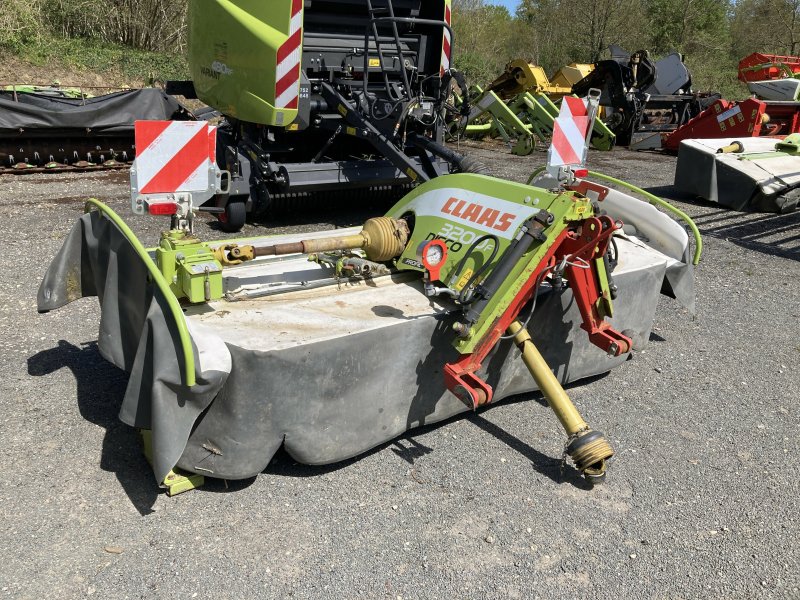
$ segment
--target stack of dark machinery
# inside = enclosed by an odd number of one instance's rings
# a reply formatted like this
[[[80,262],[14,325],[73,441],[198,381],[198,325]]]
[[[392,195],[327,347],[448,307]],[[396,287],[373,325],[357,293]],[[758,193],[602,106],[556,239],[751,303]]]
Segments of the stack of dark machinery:
[[[0,172],[17,173],[124,168],[135,158],[134,139],[134,121],[139,120],[185,120],[194,118],[178,101],[161,90],[153,88],[121,91],[94,97],[83,94],[70,95],[56,88],[27,92],[14,90],[0,91]]]
[[[672,53],[654,63],[646,50],[640,50],[631,54],[619,47],[611,45],[611,59],[596,63],[592,72],[573,87],[573,93],[584,97],[592,87],[601,90],[600,104],[605,108],[605,122],[616,135],[618,145],[628,145],[635,149],[647,149],[660,146],[661,133],[673,131],[701,112],[715,100],[719,98],[719,94],[704,94],[693,92],[691,75],[680,54]]]

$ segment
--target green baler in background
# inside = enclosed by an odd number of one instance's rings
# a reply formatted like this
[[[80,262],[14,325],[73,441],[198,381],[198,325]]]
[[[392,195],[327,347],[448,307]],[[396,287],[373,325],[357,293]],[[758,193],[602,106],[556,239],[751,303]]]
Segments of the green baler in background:
[[[451,79],[461,77],[450,69],[452,34],[450,27],[451,0],[276,0],[266,3],[253,0],[211,0],[189,3],[190,33],[189,59],[195,95],[224,116],[218,134],[217,163],[231,174],[230,193],[218,195],[208,203],[217,209],[223,229],[236,232],[243,225],[247,211],[263,212],[279,204],[316,192],[363,190],[404,191],[410,186],[450,172],[481,171],[482,167],[443,146],[444,122],[453,116],[446,109]]]

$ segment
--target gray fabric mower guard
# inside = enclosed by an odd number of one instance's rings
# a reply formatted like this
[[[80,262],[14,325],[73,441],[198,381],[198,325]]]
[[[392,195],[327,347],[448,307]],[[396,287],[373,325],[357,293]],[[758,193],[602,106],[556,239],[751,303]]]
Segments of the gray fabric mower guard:
[[[445,388],[442,372],[444,364],[456,360],[450,325],[455,317],[442,312],[419,318],[389,322],[386,327],[315,343],[260,353],[231,344],[209,344],[193,334],[197,384],[190,389],[183,385],[176,329],[164,298],[149,279],[146,266],[116,225],[96,211],[80,217],[45,275],[38,294],[39,311],[47,312],[84,296],[98,296],[102,310],[98,346],[103,357],[131,374],[119,418],[132,427],[152,430],[154,475],[160,483],[173,467],[225,479],[248,478],[264,470],[281,444],[298,463],[327,464],[356,456],[415,427],[440,421],[468,409]],[[630,357],[610,358],[588,341],[570,291],[559,294],[548,292],[540,295],[530,329],[532,337],[563,384],[606,372]],[[648,267],[613,274],[620,291],[612,325],[632,337],[638,349],[648,341],[658,297],[667,273],[667,261],[656,260]],[[495,390],[495,401],[537,389],[512,344],[502,341],[485,363],[481,374]],[[688,260],[669,266],[674,279],[693,280]],[[420,279],[397,284],[415,286],[422,295]]]

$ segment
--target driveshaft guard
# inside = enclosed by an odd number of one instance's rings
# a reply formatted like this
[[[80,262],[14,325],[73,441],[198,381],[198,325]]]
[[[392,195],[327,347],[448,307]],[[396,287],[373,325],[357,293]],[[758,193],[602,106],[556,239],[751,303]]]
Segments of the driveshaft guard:
[[[523,222],[542,209],[555,214],[552,230],[562,229],[568,222],[591,216],[593,212],[589,201],[571,192],[554,193],[547,190],[479,175],[459,174],[437,178],[418,187],[399,202],[387,213],[386,217],[410,219],[412,226],[412,233],[405,250],[396,263],[400,270],[426,271],[420,251],[428,241],[442,240],[447,247],[447,256],[440,272],[440,280],[453,289],[460,290],[472,274],[493,257],[500,257],[518,232]],[[469,257],[459,270],[459,263],[469,252]]]

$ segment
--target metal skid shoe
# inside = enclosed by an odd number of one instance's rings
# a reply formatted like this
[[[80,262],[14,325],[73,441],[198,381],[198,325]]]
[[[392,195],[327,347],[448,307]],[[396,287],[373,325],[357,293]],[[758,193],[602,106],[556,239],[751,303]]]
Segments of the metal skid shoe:
[[[184,492],[199,488],[205,483],[205,479],[203,475],[195,474],[184,472],[179,469],[173,469],[167,475],[163,481],[158,484],[166,490],[168,495],[171,497]],[[152,467],[152,431],[142,429],[140,433],[142,439],[144,454],[148,462]]]

